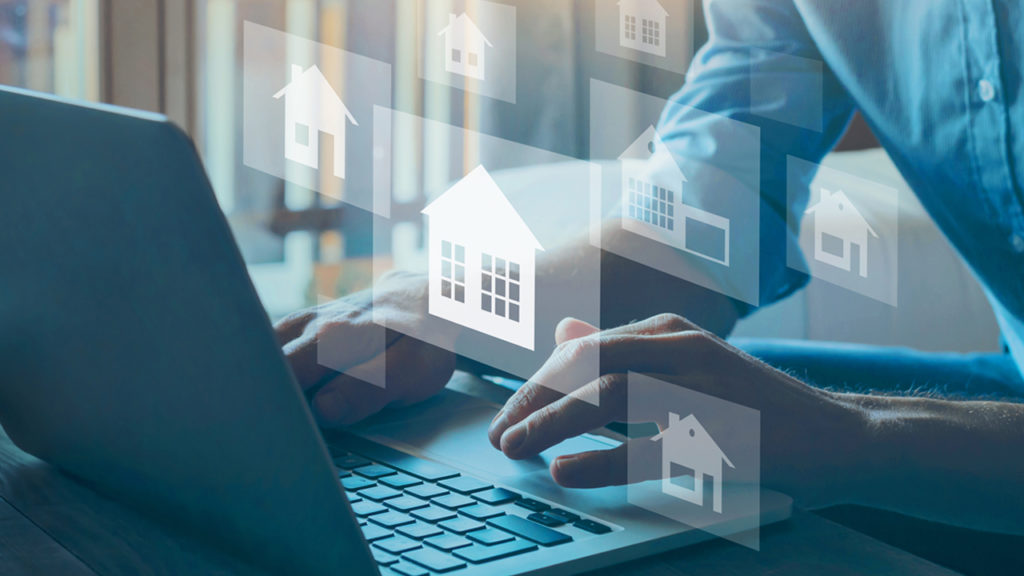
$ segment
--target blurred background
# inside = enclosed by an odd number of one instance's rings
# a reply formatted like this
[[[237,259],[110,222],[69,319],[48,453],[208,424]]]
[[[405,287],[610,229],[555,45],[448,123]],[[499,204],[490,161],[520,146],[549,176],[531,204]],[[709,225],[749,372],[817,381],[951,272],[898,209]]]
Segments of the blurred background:
[[[222,207],[228,215],[263,302],[273,319],[317,301],[317,295],[335,297],[369,286],[372,281],[370,214],[246,167],[242,161],[242,24],[247,19],[392,64],[395,109],[581,159],[589,159],[589,82],[592,77],[666,99],[685,81],[680,74],[627,61],[595,50],[594,0],[503,1],[516,7],[518,28],[518,96],[516,104],[481,97],[418,78],[417,19],[414,0],[0,0],[0,83],[165,113],[194,138]],[[992,314],[975,280],[902,183],[899,244],[899,293],[915,295],[892,307],[817,280],[795,297],[757,312],[738,327],[737,334],[903,345],[925,350],[983,351],[999,349],[999,337]],[[902,179],[859,118],[825,163],[869,179],[900,185]],[[428,179],[434,167],[424,156],[423,140],[395,147],[395,178]],[[416,209],[409,209],[394,224],[394,252],[415,248],[424,224]],[[700,3],[686,0],[694,14],[693,51],[707,40]],[[412,197],[402,200],[414,208],[425,198]]]

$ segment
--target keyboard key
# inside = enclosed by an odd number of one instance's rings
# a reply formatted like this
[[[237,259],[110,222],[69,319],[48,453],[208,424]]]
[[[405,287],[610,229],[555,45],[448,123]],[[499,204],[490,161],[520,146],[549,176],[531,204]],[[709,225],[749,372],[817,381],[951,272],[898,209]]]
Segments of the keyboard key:
[[[371,464],[373,465],[364,466],[353,470],[355,473],[366,478],[374,480],[390,475],[396,474],[396,471],[388,467],[377,464]]]
[[[505,514],[502,510],[486,504],[478,504],[476,505],[464,507],[459,509],[459,513],[477,520],[484,520]]]
[[[402,489],[422,483],[420,479],[414,477],[406,474],[400,474],[400,473],[380,478],[380,483],[393,488]]]
[[[563,533],[540,525],[520,517],[511,515],[504,515],[487,521],[490,525],[507,531],[524,538],[545,546],[552,546],[572,541],[572,537]]]
[[[338,455],[333,457],[332,460],[337,467],[348,470],[369,465],[372,462],[360,456],[351,454],[346,454],[344,455]]]
[[[530,551],[536,550],[537,546],[532,542],[524,540],[516,540],[511,542],[490,546],[477,544],[470,547],[454,550],[453,554],[465,560],[475,563],[481,563],[499,559]]]
[[[456,517],[456,512],[446,509],[434,506],[429,506],[429,507],[412,511],[410,515],[425,521],[434,523]]]
[[[403,457],[389,462],[394,468],[427,481],[434,482],[445,479],[456,477],[460,475],[458,471],[442,465],[426,460],[410,456]]]
[[[375,485],[375,482],[358,476],[353,476],[347,478],[341,479],[341,483],[344,489],[348,491],[358,491]]]
[[[405,562],[401,562],[390,566],[392,570],[404,576],[429,576],[428,571],[414,564]]]
[[[574,526],[580,529],[596,534],[605,534],[612,531],[611,527],[586,519],[582,519],[574,523]]]
[[[450,494],[439,497],[432,500],[433,503],[447,508],[453,509],[476,504],[476,501],[466,496],[458,494]]]
[[[396,512],[393,511],[375,515],[369,517],[370,522],[377,524],[386,528],[392,528],[415,522],[415,520],[409,516]]]
[[[492,545],[499,544],[510,541],[514,539],[512,535],[504,531],[492,528],[475,531],[468,534],[467,538],[485,545]]]
[[[375,486],[360,491],[359,495],[367,499],[379,502],[385,500],[398,497],[402,495],[402,492],[383,486]]]
[[[364,499],[355,493],[346,491],[345,494],[346,498],[350,504],[362,501]]]
[[[550,527],[556,527],[561,526],[566,523],[562,519],[552,516],[548,516],[547,513],[534,513],[526,517],[530,520],[539,524]]]
[[[438,485],[449,490],[463,494],[469,494],[474,492],[492,488],[492,485],[475,478],[464,476],[448,479],[438,482]]]
[[[349,470],[341,469],[336,469],[337,474],[339,479],[348,477],[352,475],[352,474]]]
[[[424,522],[416,522],[414,523],[400,527],[395,531],[405,536],[419,540],[443,534],[443,531],[435,526]]]
[[[423,541],[425,544],[444,551],[450,551],[473,544],[464,537],[453,534],[444,534],[439,536],[429,538]]]
[[[440,522],[438,525],[448,531],[461,535],[471,531],[485,528],[483,523],[467,518],[456,518]]]
[[[446,554],[430,548],[424,548],[409,552],[403,555],[403,559],[416,563],[436,572],[445,572],[465,567],[467,565],[463,561],[452,557]]]
[[[392,555],[381,550],[371,548],[371,552],[376,562],[381,565],[387,566],[396,563],[400,560],[398,556]]]
[[[519,506],[535,512],[542,512],[549,509],[550,506],[542,502],[533,499],[523,498],[515,501],[515,504]]]
[[[426,507],[429,505],[426,501],[410,496],[401,496],[401,497],[390,499],[385,502],[386,505],[401,512],[408,512],[417,509]]]
[[[403,536],[398,535],[390,538],[379,540],[373,543],[374,546],[392,554],[400,555],[404,552],[420,548],[421,544],[417,541]]]
[[[519,494],[503,488],[494,488],[474,493],[472,497],[486,504],[495,505],[501,505],[511,502],[520,498]]]
[[[428,484],[423,484],[406,488],[406,493],[423,499],[430,499],[447,494],[450,492],[436,485]]]
[[[368,501],[363,501],[351,505],[353,512],[358,516],[363,517],[384,512],[387,511],[387,508],[377,503]]]
[[[569,524],[575,522],[580,519],[580,516],[562,509],[553,508],[546,511],[545,514],[548,516],[557,518],[563,521],[563,523]]]
[[[366,541],[371,542],[387,537],[392,536],[392,531],[377,525],[368,523],[366,526],[362,527],[363,536]]]

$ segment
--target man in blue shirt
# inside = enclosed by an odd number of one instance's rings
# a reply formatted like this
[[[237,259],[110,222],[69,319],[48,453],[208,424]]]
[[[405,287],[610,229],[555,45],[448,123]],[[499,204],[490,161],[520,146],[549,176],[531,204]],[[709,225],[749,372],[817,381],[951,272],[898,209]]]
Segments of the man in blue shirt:
[[[807,278],[786,267],[787,245],[796,241],[786,222],[805,211],[807,191],[794,202],[787,200],[787,155],[817,163],[835,145],[856,108],[860,110],[926,208],[977,274],[992,298],[1009,351],[1007,355],[955,357],[898,351],[761,345],[751,350],[767,364],[719,339],[748,308],[717,294],[678,282],[611,255],[604,256],[602,292],[608,301],[631,303],[602,315],[608,326],[658,312],[672,312],[604,331],[568,318],[557,327],[558,348],[540,371],[516,393],[491,425],[491,442],[511,458],[527,458],[567,438],[625,418],[626,371],[652,372],[686,387],[759,409],[762,417],[762,483],[793,495],[805,507],[849,501],[980,529],[1024,534],[1024,405],[1006,399],[1024,396],[1024,113],[1021,84],[1024,50],[1024,8],[1018,0],[705,0],[710,40],[696,57],[685,84],[661,119],[660,131],[673,154],[720,167],[729,167],[729,148],[708,138],[716,129],[707,113],[761,127],[761,302],[777,301],[801,287]],[[294,315],[278,325],[283,344],[305,386],[321,385],[313,405],[323,424],[348,424],[387,405],[420,399],[443,385],[453,366],[442,352],[402,337],[389,342],[389,388],[383,392],[315,366],[315,341],[326,325],[355,336],[368,322],[329,307],[320,310],[320,326],[309,312]],[[558,458],[550,465],[554,479],[565,486],[584,487],[626,483],[626,447]],[[572,379],[578,359],[597,346],[601,349],[603,378],[575,384],[602,394],[600,408],[553,391],[550,382]],[[820,96],[796,88],[765,102],[751,97],[751,76],[799,87],[809,72],[822,74]],[[919,382],[940,382],[961,398],[861,394],[836,390],[849,383],[906,392]],[[408,309],[424,299],[421,286],[395,288],[375,312],[409,321]],[[823,95],[821,132],[765,119],[787,117],[811,105]],[[787,68],[787,55],[824,62],[823,73]],[[809,375],[820,387],[809,386],[768,364]],[[566,264],[572,257],[563,252],[545,257]],[[351,364],[383,361],[353,354]],[[636,439],[628,445],[643,450],[648,439]]]

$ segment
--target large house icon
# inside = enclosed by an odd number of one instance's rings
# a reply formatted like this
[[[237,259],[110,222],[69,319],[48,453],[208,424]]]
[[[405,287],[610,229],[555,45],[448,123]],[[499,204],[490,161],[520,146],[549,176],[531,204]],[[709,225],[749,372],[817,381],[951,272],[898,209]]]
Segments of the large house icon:
[[[530,350],[534,350],[535,276],[535,255],[542,246],[483,166],[478,166],[421,211],[428,217],[429,286],[428,313]]]
[[[464,12],[459,15],[449,14],[448,25],[439,32],[437,36],[444,36],[445,44],[445,68],[447,72],[461,75],[483,81],[486,75],[486,63],[485,52],[487,47],[494,47],[471,19]]]
[[[668,13],[662,5],[656,0],[619,0],[619,38],[620,46],[664,57],[666,57],[665,32]]]
[[[340,178],[345,178],[347,121],[358,126],[357,122],[328,81],[316,65],[304,70],[300,65],[291,65],[291,82],[274,95],[275,99],[285,98],[285,158],[318,170],[319,160],[319,133],[324,132],[334,137],[334,174]]]
[[[822,187],[818,203],[806,210],[806,214],[813,214],[815,237],[814,258],[821,262],[841,269],[847,272],[851,271],[852,254],[855,249],[858,253],[858,272],[861,277],[868,277],[868,235],[878,239],[877,234],[861,214],[842,191],[832,192]]]
[[[717,513],[722,513],[722,480],[723,462],[731,468],[735,467],[693,414],[681,419],[677,413],[669,413],[669,426],[651,440],[662,442],[662,493],[704,507],[704,476],[708,475],[713,477],[713,498],[712,509]],[[672,465],[682,469],[683,477],[692,481],[692,487],[683,486],[678,481],[673,481]]]
[[[683,203],[684,186],[688,185],[688,180],[654,126],[652,124],[619,156],[622,174],[621,185],[624,229],[674,247],[699,257],[728,267],[730,263],[730,237],[731,225],[728,219]]]

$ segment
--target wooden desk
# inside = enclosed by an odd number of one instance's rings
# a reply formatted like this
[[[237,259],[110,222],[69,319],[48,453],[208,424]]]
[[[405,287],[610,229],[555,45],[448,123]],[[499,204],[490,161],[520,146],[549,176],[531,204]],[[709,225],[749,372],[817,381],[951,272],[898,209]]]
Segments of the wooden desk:
[[[251,574],[255,571],[242,561],[195,540],[100,495],[83,484],[18,449],[0,429],[0,527],[0,576],[51,574],[81,575],[101,574]],[[761,535],[762,551],[756,552],[725,541],[714,541],[600,571],[593,576],[646,575],[655,576],[750,575],[754,574],[795,575],[891,574],[895,575],[954,574],[933,564],[810,513],[799,512],[785,523],[765,528]]]

